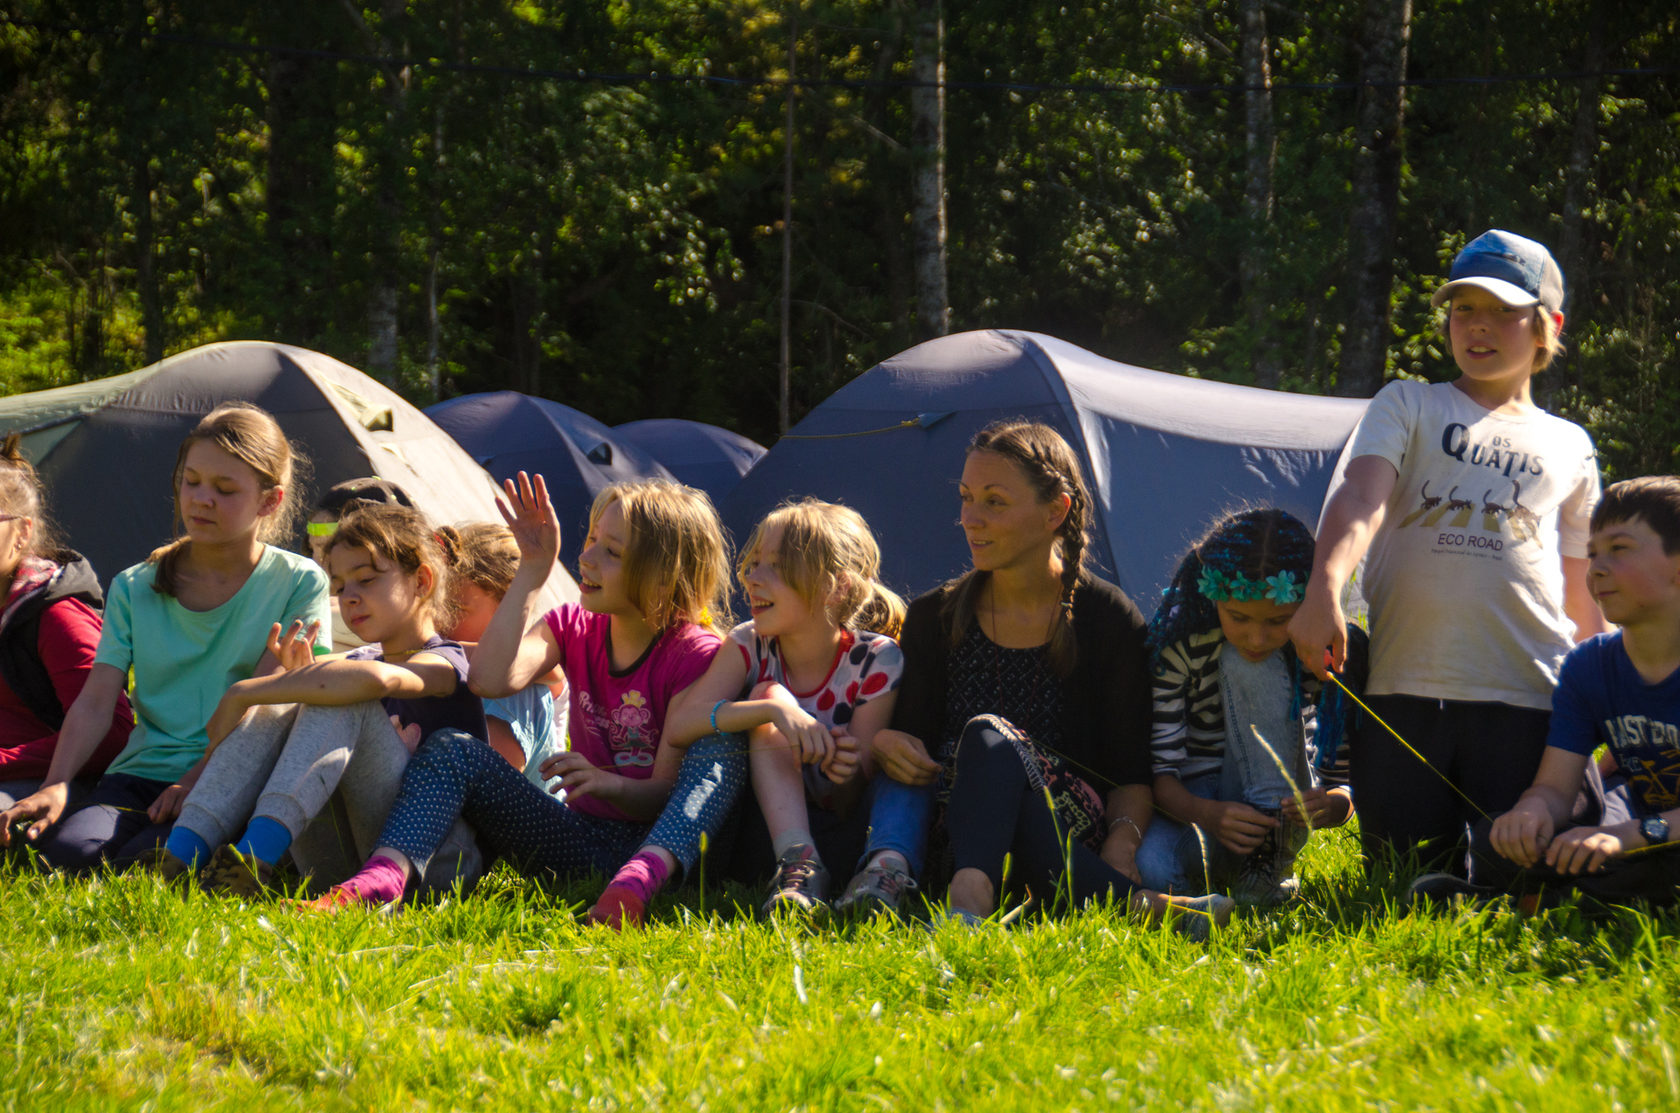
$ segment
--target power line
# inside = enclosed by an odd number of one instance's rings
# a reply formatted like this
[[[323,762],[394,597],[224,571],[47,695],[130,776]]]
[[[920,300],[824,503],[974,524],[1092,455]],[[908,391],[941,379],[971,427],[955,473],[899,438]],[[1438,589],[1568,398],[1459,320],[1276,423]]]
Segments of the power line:
[[[0,24],[36,31],[110,39],[139,38],[158,43],[235,53],[313,59],[350,63],[387,70],[430,69],[451,73],[553,82],[618,86],[683,85],[727,88],[880,90],[937,87],[942,83],[895,78],[787,78],[706,74],[624,73],[525,67],[477,62],[457,62],[435,57],[395,57],[222,39],[165,31],[79,27],[55,22],[0,16]],[[1406,78],[1389,82],[1353,80],[1275,82],[1263,87],[1273,92],[1338,92],[1372,88],[1423,88],[1577,82],[1607,78],[1652,78],[1680,74],[1680,65],[1491,75],[1462,75]],[[1246,93],[1262,87],[1240,83],[1074,82],[1029,82],[947,79],[942,87],[955,92],[1064,93],[1087,95],[1166,94],[1184,96]]]

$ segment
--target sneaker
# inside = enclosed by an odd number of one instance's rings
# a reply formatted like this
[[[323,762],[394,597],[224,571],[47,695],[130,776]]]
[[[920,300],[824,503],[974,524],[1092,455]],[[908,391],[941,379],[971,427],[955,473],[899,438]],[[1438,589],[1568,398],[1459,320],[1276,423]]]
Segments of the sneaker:
[[[965,910],[952,908],[947,905],[933,910],[925,926],[929,933],[936,934],[942,925],[951,924],[963,929],[976,930],[986,927],[991,921],[987,918]]]
[[[1250,905],[1262,905],[1275,902],[1274,897],[1282,882],[1288,878],[1293,855],[1288,855],[1289,861],[1286,865],[1287,833],[1285,827],[1281,825],[1269,829],[1258,846],[1242,860],[1236,880],[1231,886],[1231,895],[1240,903]],[[1258,809],[1274,819],[1281,815],[1276,809]]]
[[[249,900],[262,896],[274,887],[275,867],[253,856],[242,855],[229,844],[224,844],[217,849],[202,872],[200,882],[204,892],[227,895]]]
[[[812,915],[826,910],[830,876],[814,848],[808,845],[795,845],[784,852],[777,862],[776,872],[771,883],[772,891],[760,910],[765,917],[781,911]]]
[[[164,846],[160,845],[135,860],[131,868],[139,872],[151,874],[167,885],[191,871],[189,865]]]
[[[1221,894],[1210,894],[1197,897],[1170,897],[1167,918],[1172,929],[1193,942],[1207,942],[1215,929],[1225,927],[1236,906],[1236,900]]]
[[[882,860],[878,857],[875,861],[854,876],[834,905],[835,912],[841,914],[885,912],[901,916],[903,903],[906,897],[918,889],[916,881],[895,859]]]
[[[1407,892],[1408,902],[1414,907],[1433,907],[1444,908],[1463,902],[1478,907],[1485,903],[1495,894],[1494,890],[1474,885],[1462,878],[1450,873],[1435,872],[1419,875],[1410,885]]]

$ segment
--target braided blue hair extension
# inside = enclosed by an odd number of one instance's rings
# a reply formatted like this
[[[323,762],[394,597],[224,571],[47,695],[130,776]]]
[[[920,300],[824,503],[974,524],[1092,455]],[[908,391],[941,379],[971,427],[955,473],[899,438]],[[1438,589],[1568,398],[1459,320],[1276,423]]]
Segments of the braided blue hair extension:
[[[1315,539],[1305,525],[1282,509],[1268,508],[1230,513],[1217,522],[1205,537],[1185,554],[1150,623],[1146,639],[1152,665],[1158,665],[1162,651],[1190,636],[1219,628],[1216,602],[1230,599],[1271,600],[1281,603],[1298,602],[1311,571]]]

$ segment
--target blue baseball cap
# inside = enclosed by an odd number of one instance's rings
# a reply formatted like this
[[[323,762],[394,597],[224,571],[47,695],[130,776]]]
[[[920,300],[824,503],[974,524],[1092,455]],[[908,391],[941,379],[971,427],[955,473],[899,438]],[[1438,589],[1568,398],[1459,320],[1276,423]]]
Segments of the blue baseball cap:
[[[1483,289],[1511,306],[1540,306],[1550,313],[1561,312],[1564,293],[1563,277],[1559,267],[1546,247],[1535,241],[1508,231],[1495,229],[1486,232],[1469,243],[1455,258],[1447,282],[1435,292],[1430,304],[1439,307],[1460,287],[1473,286]]]

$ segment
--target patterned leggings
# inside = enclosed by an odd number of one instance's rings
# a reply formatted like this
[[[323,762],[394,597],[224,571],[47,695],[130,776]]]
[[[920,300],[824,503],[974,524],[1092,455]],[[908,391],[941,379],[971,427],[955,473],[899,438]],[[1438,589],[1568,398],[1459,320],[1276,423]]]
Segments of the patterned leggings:
[[[597,817],[574,809],[539,788],[482,741],[458,730],[441,730],[428,737],[413,756],[377,844],[401,851],[421,874],[458,816],[474,829],[483,852],[506,859],[523,873],[565,877],[591,872],[610,875],[644,845],[667,849],[686,873],[698,862],[702,834],[713,841],[749,776],[746,740],[738,735],[714,735],[694,742],[687,750],[667,805],[653,824]]]

